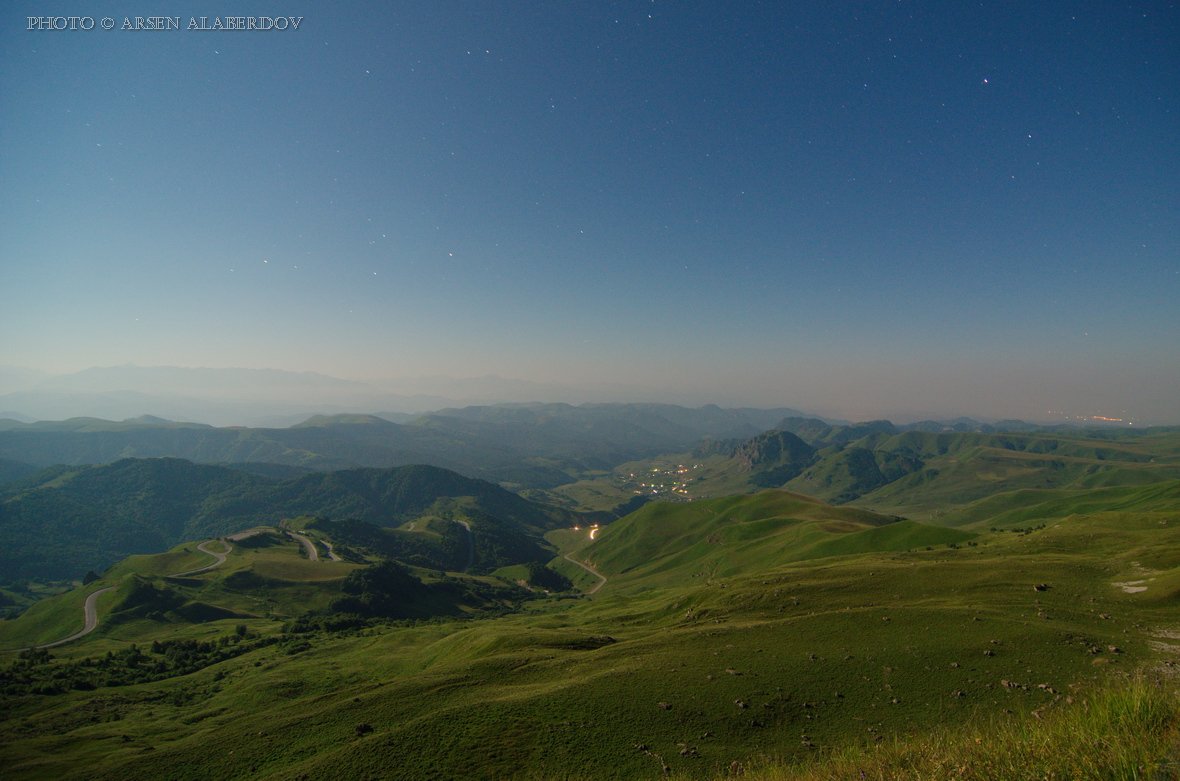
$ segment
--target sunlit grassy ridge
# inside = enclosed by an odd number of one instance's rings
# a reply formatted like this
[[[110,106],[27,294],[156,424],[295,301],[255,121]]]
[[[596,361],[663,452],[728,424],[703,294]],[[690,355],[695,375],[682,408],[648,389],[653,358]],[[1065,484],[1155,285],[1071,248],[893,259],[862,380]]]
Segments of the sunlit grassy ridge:
[[[834,507],[804,496],[782,491],[765,491],[754,495],[705,500],[688,504],[651,504],[603,529],[595,542],[579,552],[605,573],[626,573],[633,577],[643,573],[671,572],[672,581],[705,573],[713,576],[758,571],[786,562],[861,552],[899,550],[937,544],[956,543],[971,539],[974,534],[903,521],[855,507]]]

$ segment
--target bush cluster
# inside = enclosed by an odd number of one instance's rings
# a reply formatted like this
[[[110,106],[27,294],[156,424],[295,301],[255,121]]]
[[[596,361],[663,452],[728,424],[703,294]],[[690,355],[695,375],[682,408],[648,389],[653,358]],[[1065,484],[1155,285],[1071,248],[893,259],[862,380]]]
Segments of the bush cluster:
[[[7,669],[0,670],[0,695],[9,696],[58,694],[71,690],[84,690],[149,682],[188,674],[276,642],[277,638],[264,638],[249,631],[245,625],[239,625],[235,632],[209,641],[187,639],[156,641],[146,650],[134,644],[119,651],[109,651],[103,656],[88,657],[73,661],[59,661],[45,648],[24,650]]]

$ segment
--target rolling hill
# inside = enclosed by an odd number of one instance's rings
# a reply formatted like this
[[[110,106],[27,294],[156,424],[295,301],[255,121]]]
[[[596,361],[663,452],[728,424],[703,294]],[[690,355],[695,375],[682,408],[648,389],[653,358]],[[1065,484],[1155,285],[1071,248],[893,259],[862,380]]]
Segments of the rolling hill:
[[[0,496],[0,527],[8,544],[0,549],[0,568],[8,579],[66,579],[79,577],[88,570],[99,570],[130,554],[164,551],[182,541],[220,535],[301,515],[353,520],[394,527],[425,515],[443,520],[453,547],[466,547],[466,533],[449,521],[466,518],[471,525],[484,569],[511,563],[482,544],[486,541],[502,550],[535,550],[523,544],[527,538],[536,549],[543,531],[571,523],[577,517],[567,511],[534,504],[496,485],[430,466],[350,470],[313,474],[282,480],[224,467],[196,464],[179,459],[124,459],[105,466],[53,469],[9,486]]]
[[[170,585],[151,576],[194,554],[179,547],[166,567],[149,557],[127,561],[107,575],[123,585],[98,605],[105,624],[77,645],[19,659],[0,675],[0,753],[12,778],[238,777],[327,779],[396,773],[406,778],[683,778],[841,776],[829,762],[872,764],[938,734],[979,747],[999,735],[991,725],[1075,724],[1076,735],[1055,737],[1053,757],[1016,753],[1033,763],[1100,755],[1100,762],[1167,763],[1179,712],[1149,698],[1155,711],[1095,719],[1094,698],[1173,662],[1180,574],[1180,496],[1162,484],[1130,489],[1072,488],[1043,509],[1045,528],[975,533],[931,526],[779,491],[677,504],[653,504],[591,534],[563,527],[548,534],[572,560],[590,562],[608,581],[590,600],[536,599],[493,617],[480,613],[346,629],[290,626],[291,607],[330,604],[355,564],[302,561],[291,541],[234,550],[226,568]],[[1120,725],[1150,739],[1130,761],[1097,750],[1124,740]],[[986,778],[983,750],[948,745],[942,755],[975,757],[967,775]],[[80,596],[62,595],[60,614],[78,619]],[[307,529],[328,539],[338,526]],[[1104,777],[1101,763],[1084,777]]]
[[[950,772],[932,752],[955,759],[954,773],[974,778],[1011,777],[999,754],[1021,757],[1039,776],[1146,777],[1180,758],[1180,700],[1172,676],[1180,633],[1180,479],[1176,475],[1180,444],[1176,432],[1010,432],[902,430],[875,423],[850,433],[821,422],[711,445],[707,456],[629,462],[611,500],[642,484],[678,501],[650,501],[607,525],[530,502],[502,488],[431,467],[275,475],[161,459],[120,461],[103,467],[59,467],[8,485],[2,508],[99,524],[87,507],[142,524],[167,515],[180,538],[167,553],[125,559],[83,588],[42,600],[0,629],[7,648],[77,632],[85,599],[97,592],[98,629],[71,644],[11,657],[0,675],[0,756],[12,778],[238,777],[327,779],[396,773],[407,778],[824,778],[887,766],[939,778]],[[266,525],[288,516],[286,526],[231,545],[222,568],[176,578],[204,561],[187,529],[251,526],[264,508]],[[587,595],[551,594],[526,575],[546,563]],[[993,724],[1028,735],[1072,724],[1039,754]],[[789,490],[804,482],[840,505]],[[792,472],[785,489],[757,486]],[[1075,774],[1058,759],[1089,763]],[[307,425],[382,425],[359,420]],[[341,608],[372,612],[362,621]]]

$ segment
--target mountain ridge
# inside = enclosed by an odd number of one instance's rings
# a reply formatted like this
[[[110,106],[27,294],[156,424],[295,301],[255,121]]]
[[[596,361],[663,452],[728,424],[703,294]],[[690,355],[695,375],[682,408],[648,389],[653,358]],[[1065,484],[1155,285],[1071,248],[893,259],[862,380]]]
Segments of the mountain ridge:
[[[271,525],[286,517],[311,516],[362,521],[386,528],[425,514],[476,518],[493,527],[520,528],[520,533],[537,540],[548,529],[576,522],[577,514],[533,503],[497,485],[432,466],[415,465],[386,469],[353,469],[280,479],[222,466],[198,464],[175,458],[127,459],[96,467],[57,467],[8,485],[0,494],[0,528],[5,529],[8,544],[0,549],[0,569],[9,578],[76,578],[89,569],[101,569],[126,555],[164,551],[183,540],[219,536],[257,525]]]

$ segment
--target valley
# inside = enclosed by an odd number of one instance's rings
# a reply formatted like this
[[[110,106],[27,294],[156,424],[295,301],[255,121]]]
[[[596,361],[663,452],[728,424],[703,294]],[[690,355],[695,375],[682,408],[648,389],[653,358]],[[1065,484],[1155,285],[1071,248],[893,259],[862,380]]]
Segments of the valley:
[[[1079,777],[1109,777],[1109,767],[1163,768],[1180,758],[1180,709],[1173,681],[1180,624],[1180,486],[1176,432],[1011,434],[873,432],[841,443],[778,429],[750,440],[620,463],[580,482],[600,506],[533,490],[527,500],[498,486],[433,468],[356,469],[278,478],[164,458],[54,471],[7,487],[3,522],[50,523],[81,497],[97,496],[140,529],[153,507],[169,507],[176,529],[213,529],[214,535],[120,558],[82,588],[37,601],[18,618],[0,623],[1,752],[8,777],[507,778],[824,778],[865,770],[892,777],[913,761],[928,769],[949,753],[965,768],[954,777],[989,778],[1010,755],[1065,776],[1078,761],[1096,763]],[[622,490],[653,476],[686,485],[693,494],[676,502],[647,498],[619,517],[606,512]],[[1056,750],[1020,755],[1026,730],[1047,730]],[[1133,696],[1137,705],[1118,718],[1070,727]],[[1101,748],[1124,728],[1138,735],[1116,756]],[[852,467],[856,448],[869,452],[877,471]],[[793,488],[828,485],[838,503]],[[763,487],[768,471],[784,485]]]
[[[165,4],[22,2],[0,27],[0,781],[1180,781],[1180,125],[1180,6],[1178,2],[426,2],[182,4],[198,16],[137,16]]]

